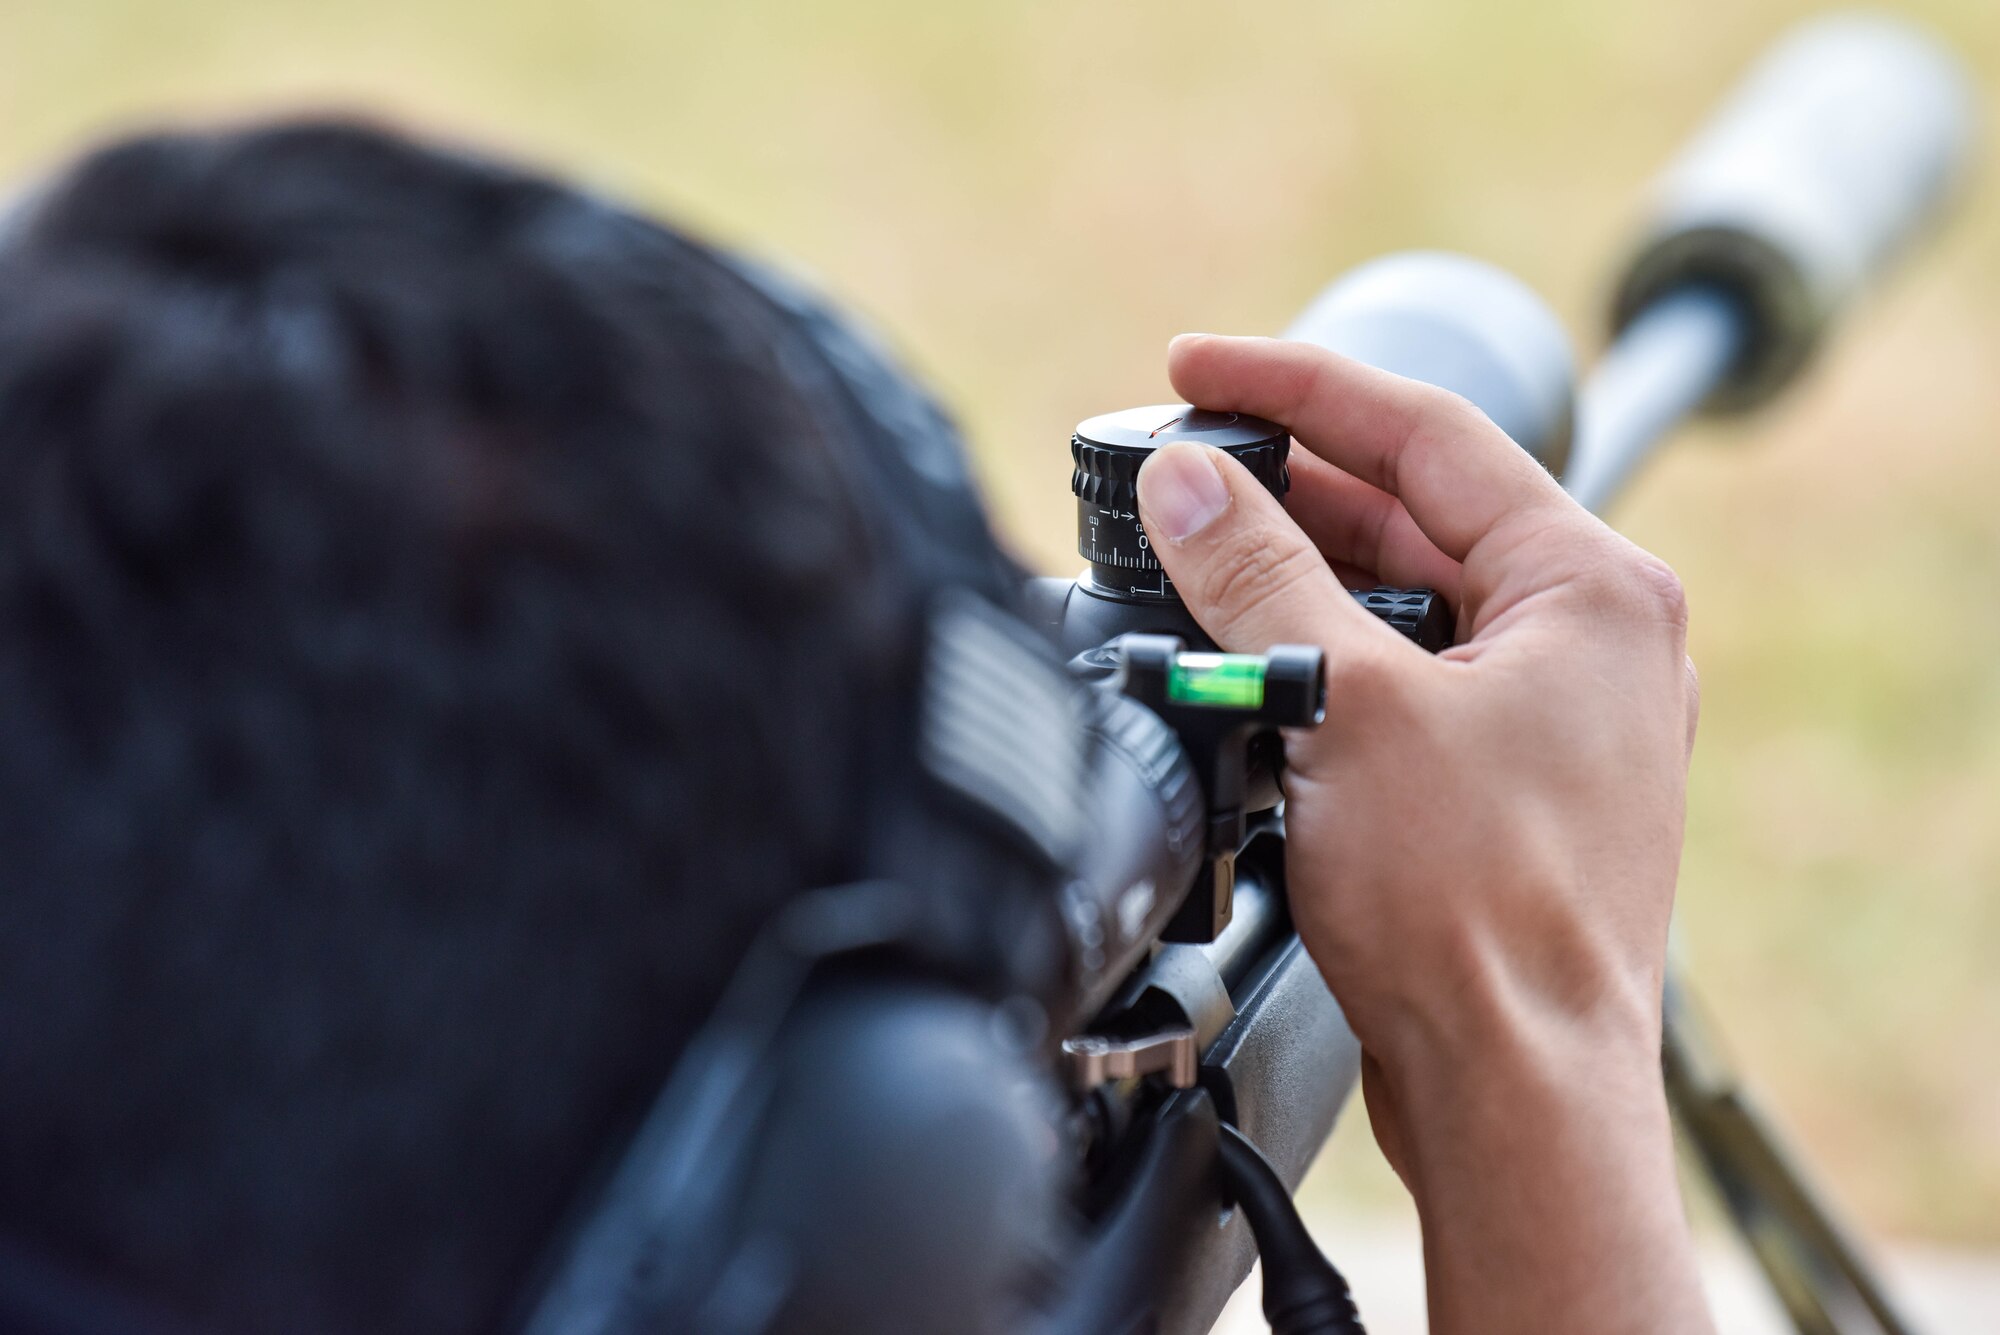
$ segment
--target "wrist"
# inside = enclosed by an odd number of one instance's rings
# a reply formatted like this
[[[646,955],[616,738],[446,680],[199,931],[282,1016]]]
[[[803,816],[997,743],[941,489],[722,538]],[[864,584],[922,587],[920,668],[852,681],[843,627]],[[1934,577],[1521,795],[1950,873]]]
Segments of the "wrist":
[[[1415,1153],[1429,1140],[1474,1141],[1508,1136],[1522,1115],[1584,1125],[1594,1119],[1631,1119],[1664,1125],[1664,1092],[1661,1071],[1661,986],[1654,971],[1585,967],[1581,952],[1566,952],[1560,972],[1547,965],[1535,975],[1505,966],[1503,952],[1466,950],[1458,956],[1472,966],[1432,971],[1425,985],[1357,1008],[1355,1030],[1397,1097],[1403,1136]],[[1493,1110],[1505,1110],[1505,1116],[1488,1123]]]
[[[1481,940],[1470,929],[1451,949],[1429,952],[1432,968],[1400,978],[1395,992],[1357,1000],[1353,1017],[1364,1044],[1387,1070],[1420,1078],[1426,1070],[1513,1079],[1558,1078],[1593,1071],[1641,1071],[1657,1082],[1660,1053],[1663,979],[1657,966],[1620,959],[1615,951],[1583,943],[1531,953]],[[1555,932],[1540,937],[1547,947]]]
[[[1596,1124],[1615,1131],[1664,1129],[1667,1125],[1658,1022],[1635,1007],[1606,1007],[1585,1016],[1540,1011],[1463,1029],[1443,1043],[1409,1034],[1386,1050],[1369,1048],[1396,1093],[1413,1149],[1443,1138],[1462,1143],[1516,1136],[1524,1120],[1551,1131],[1588,1128]]]
[[[1664,1331],[1707,1330],[1676,1178],[1671,1127],[1660,1069],[1656,1009],[1608,1006],[1579,1015],[1535,1005],[1451,1042],[1406,1041],[1398,1052],[1374,1054],[1386,1080],[1403,1174],[1422,1218],[1433,1305],[1432,1329],[1438,1333]]]

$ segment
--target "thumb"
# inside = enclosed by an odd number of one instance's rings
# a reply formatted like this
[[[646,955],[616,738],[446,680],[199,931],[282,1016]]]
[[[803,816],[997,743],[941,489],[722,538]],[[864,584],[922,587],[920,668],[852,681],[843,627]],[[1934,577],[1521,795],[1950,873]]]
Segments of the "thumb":
[[[1264,486],[1239,463],[1217,449],[1176,441],[1151,454],[1138,476],[1139,507],[1145,531],[1160,562],[1194,617],[1225,650],[1260,653],[1277,643],[1313,643],[1333,654],[1335,638],[1358,653],[1399,638],[1353,601],[1317,549]]]

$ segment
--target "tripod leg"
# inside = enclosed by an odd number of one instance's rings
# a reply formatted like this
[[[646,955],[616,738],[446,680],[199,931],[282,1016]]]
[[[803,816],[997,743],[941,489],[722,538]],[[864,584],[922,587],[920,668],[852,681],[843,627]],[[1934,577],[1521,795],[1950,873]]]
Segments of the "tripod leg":
[[[1681,1131],[1800,1335],[1912,1335],[1912,1327],[1893,1309],[1880,1282],[1746,1096],[1734,1071],[1728,1067],[1681,984],[1669,975],[1663,1061],[1668,1101]]]

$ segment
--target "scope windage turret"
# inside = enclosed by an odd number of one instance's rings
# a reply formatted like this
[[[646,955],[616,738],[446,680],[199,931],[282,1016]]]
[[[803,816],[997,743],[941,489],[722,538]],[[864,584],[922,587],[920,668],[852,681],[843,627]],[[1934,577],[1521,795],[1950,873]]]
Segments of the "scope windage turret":
[[[1072,490],[1078,500],[1078,551],[1090,564],[1090,578],[1096,592],[1128,600],[1169,600],[1175,597],[1170,581],[1155,556],[1138,516],[1137,479],[1139,469],[1154,450],[1179,440],[1217,447],[1238,460],[1279,499],[1289,490],[1289,433],[1276,423],[1243,414],[1195,409],[1183,404],[1150,406],[1101,415],[1080,423],[1072,437]]]

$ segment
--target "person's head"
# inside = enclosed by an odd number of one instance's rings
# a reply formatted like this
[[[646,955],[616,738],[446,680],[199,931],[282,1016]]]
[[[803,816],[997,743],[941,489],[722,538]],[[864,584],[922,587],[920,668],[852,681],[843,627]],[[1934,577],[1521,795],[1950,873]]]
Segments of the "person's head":
[[[534,176],[350,125],[309,124],[134,139],[96,152],[16,206],[0,243],[0,1246],[211,1328],[457,1332],[498,1319],[593,1172],[641,1113],[759,926],[787,896],[854,876],[870,814],[866,770],[908,709],[922,625],[921,573],[863,520],[826,395],[804,392],[783,311],[732,265],[685,237]],[[1002,580],[1003,562],[979,523],[960,526],[965,568]]]

